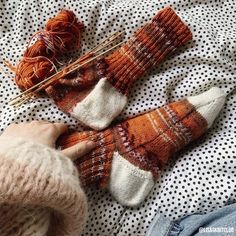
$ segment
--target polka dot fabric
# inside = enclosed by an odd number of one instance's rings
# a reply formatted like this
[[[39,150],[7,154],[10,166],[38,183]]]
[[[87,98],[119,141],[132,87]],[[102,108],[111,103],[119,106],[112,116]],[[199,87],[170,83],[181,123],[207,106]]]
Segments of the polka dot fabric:
[[[75,52],[74,56],[80,55],[97,44],[109,34],[115,31],[125,31],[125,39],[132,35],[135,30],[149,20],[161,8],[167,5],[171,5],[190,27],[193,33],[193,41],[177,51],[174,55],[137,82],[130,93],[129,102],[119,119],[133,116],[186,96],[200,93],[214,86],[220,87],[228,94],[225,106],[213,127],[206,135],[183,151],[167,166],[149,196],[139,208],[125,208],[117,203],[105,190],[88,190],[89,208],[89,219],[83,235],[117,235],[121,236],[132,235],[143,236],[156,213],[161,213],[172,219],[177,219],[185,215],[198,212],[202,213],[211,211],[235,200],[236,154],[236,75],[236,30],[235,5],[234,0],[205,1],[201,0],[186,1],[122,0],[85,1],[61,0],[32,0],[10,1],[2,0],[0,4],[0,65],[1,69],[0,80],[0,125],[1,133],[11,122],[24,122],[36,119],[67,123],[73,128],[82,129],[76,120],[64,114],[47,98],[43,98],[15,109],[7,105],[7,101],[20,92],[12,80],[13,74],[3,65],[3,59],[9,60],[15,64],[19,61],[30,37],[44,26],[45,22],[63,8],[73,10],[80,19],[85,23],[86,27],[82,40],[82,48],[80,52]]]

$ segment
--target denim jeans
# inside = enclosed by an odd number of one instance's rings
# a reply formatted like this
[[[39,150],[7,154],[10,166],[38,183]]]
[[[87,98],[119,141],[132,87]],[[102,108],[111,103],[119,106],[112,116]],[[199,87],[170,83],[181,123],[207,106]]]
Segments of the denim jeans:
[[[177,221],[172,221],[162,215],[158,214],[155,216],[147,232],[146,236],[222,236],[227,235],[232,236],[236,235],[236,203],[228,205],[220,209],[218,209],[210,213],[206,214],[197,214],[189,215]]]

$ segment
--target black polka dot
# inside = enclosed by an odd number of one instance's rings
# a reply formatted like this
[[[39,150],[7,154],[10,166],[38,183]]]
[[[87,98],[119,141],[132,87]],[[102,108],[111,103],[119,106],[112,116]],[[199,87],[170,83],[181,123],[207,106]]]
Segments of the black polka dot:
[[[137,81],[130,92],[128,105],[118,119],[122,119],[133,116],[163,105],[168,102],[176,100],[203,92],[213,86],[217,86],[223,89],[228,95],[224,108],[210,131],[198,141],[188,147],[173,158],[163,172],[149,196],[138,208],[126,208],[117,203],[106,190],[86,190],[89,202],[89,218],[83,235],[96,235],[143,236],[156,213],[161,213],[172,219],[177,219],[187,214],[208,212],[222,206],[235,199],[236,155],[236,99],[235,95],[236,79],[236,55],[235,4],[233,0],[206,1],[202,0],[187,1],[125,0],[90,0],[75,1],[71,0],[25,0],[13,1],[3,1],[0,5],[0,90],[0,126],[1,132],[12,122],[23,122],[30,121],[35,119],[66,123],[72,128],[83,129],[76,120],[63,113],[47,98],[42,98],[13,110],[7,103],[9,99],[20,93],[12,79],[14,75],[3,65],[3,59],[8,60],[15,64],[19,61],[31,36],[43,28],[47,20],[57,14],[60,9],[65,8],[73,10],[86,26],[82,39],[82,49],[71,54],[71,58],[75,58],[89,50],[108,35],[116,31],[125,31],[124,40],[128,39],[134,31],[151,19],[159,9],[167,5],[171,5],[190,27],[193,33],[193,41],[176,51],[176,53]]]

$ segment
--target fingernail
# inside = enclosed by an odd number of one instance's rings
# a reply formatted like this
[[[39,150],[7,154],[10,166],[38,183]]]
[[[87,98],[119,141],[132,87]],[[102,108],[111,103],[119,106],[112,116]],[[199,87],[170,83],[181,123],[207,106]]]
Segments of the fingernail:
[[[92,149],[96,147],[96,143],[92,141],[87,141],[86,146],[90,149]]]

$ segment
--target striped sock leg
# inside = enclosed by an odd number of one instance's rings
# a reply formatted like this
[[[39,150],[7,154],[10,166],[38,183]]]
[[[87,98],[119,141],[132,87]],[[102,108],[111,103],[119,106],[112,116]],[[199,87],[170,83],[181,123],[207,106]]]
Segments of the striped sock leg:
[[[100,79],[94,88],[82,101],[75,104],[72,108],[70,114],[86,125],[94,129],[99,130],[106,128],[120,113],[127,103],[128,93],[134,82],[141,77],[151,68],[157,65],[177,49],[192,39],[192,35],[189,29],[175,12],[169,7],[159,11],[150,23],[148,23],[138,30],[128,42],[123,44],[122,47],[116,50],[110,55],[105,58],[106,64],[107,64],[105,76]]]

